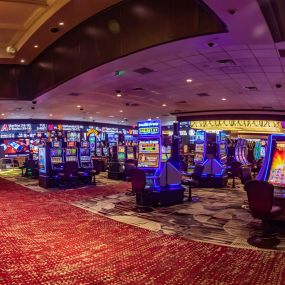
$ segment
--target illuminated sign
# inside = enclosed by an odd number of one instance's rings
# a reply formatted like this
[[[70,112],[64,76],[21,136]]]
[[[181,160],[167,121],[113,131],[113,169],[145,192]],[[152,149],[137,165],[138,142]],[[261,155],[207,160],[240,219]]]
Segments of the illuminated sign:
[[[102,128],[102,132],[109,133],[118,133],[119,131],[119,129],[117,128],[103,127]]]
[[[95,129],[91,129],[87,131],[87,137],[91,135],[91,134],[95,134],[93,135],[97,136],[99,135],[99,131]]]
[[[1,132],[5,132],[12,131],[12,132],[17,131],[31,131],[32,129],[32,125],[30,124],[3,124],[1,127]]]
[[[160,121],[145,121],[141,122],[138,122],[138,134],[141,135],[145,136],[154,135],[160,135],[161,132],[160,127]]]
[[[191,124],[191,128],[197,129],[201,129],[224,130],[229,130],[233,131],[244,130],[250,130],[248,129],[259,131],[257,130],[262,130],[276,132],[280,132],[282,128],[281,122],[277,121],[259,120],[211,120],[209,121],[192,121]]]

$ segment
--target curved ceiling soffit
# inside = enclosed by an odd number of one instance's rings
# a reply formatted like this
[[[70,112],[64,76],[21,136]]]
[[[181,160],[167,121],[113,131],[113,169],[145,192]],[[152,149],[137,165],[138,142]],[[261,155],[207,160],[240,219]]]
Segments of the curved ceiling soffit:
[[[31,99],[40,95],[66,81],[84,72],[121,57],[158,45],[182,39],[204,35],[227,32],[226,26],[209,7],[200,1],[179,0],[179,6],[175,0],[158,0],[154,1],[144,0],[137,0],[133,1],[124,1],[103,11],[88,19],[64,35],[42,53],[30,64],[24,68],[16,66],[0,66],[0,75],[5,74],[6,78],[15,83],[18,89],[14,91],[14,97],[7,93],[7,80],[5,84],[6,93],[4,98]],[[0,82],[0,92],[3,87]]]

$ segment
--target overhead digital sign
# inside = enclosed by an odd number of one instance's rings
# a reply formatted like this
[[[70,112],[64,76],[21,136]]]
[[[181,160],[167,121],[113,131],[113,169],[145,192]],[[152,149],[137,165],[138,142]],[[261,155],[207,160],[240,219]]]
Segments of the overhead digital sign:
[[[154,120],[152,121],[148,121],[138,122],[138,134],[141,136],[154,136],[159,135],[161,134],[161,130],[160,121]]]

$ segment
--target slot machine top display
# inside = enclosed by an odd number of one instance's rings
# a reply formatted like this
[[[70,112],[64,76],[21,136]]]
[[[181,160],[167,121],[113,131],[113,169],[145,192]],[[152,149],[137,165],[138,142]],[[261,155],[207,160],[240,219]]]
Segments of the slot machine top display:
[[[154,120],[152,121],[148,121],[138,122],[139,145],[138,150],[139,154],[138,159],[138,167],[146,169],[154,169],[158,168],[160,164],[161,154],[161,126],[159,120]]]

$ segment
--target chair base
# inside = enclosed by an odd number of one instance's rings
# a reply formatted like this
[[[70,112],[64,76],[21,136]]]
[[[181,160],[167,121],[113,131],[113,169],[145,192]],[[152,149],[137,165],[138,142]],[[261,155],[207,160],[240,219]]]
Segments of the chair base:
[[[267,249],[271,249],[277,246],[280,242],[280,241],[277,237],[273,236],[263,237],[265,236],[253,236],[249,238],[248,238],[247,242],[251,245],[255,247]]]

